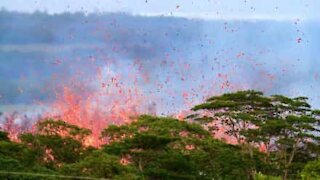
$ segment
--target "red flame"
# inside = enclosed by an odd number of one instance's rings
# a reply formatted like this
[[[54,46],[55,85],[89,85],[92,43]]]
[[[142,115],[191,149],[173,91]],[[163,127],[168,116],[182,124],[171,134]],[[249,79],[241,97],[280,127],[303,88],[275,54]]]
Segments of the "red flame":
[[[62,94],[57,94],[57,99],[51,106],[52,111],[46,116],[49,118],[60,119],[69,123],[83,128],[87,128],[92,131],[92,135],[85,140],[85,144],[88,145],[99,146],[102,142],[100,135],[102,130],[110,124],[117,124],[117,125],[131,122],[132,118],[137,116],[142,108],[144,98],[141,94],[136,84],[126,84],[122,82],[120,77],[115,76],[104,78],[101,71],[99,70],[97,80],[93,83],[94,88],[89,88],[81,84],[76,86],[72,85],[63,87]]]

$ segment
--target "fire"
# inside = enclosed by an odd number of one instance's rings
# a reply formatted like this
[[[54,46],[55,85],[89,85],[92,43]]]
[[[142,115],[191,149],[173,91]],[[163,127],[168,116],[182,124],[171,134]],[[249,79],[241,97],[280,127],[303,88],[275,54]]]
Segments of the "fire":
[[[11,140],[18,141],[18,137],[20,132],[21,132],[21,127],[16,124],[15,121],[18,117],[16,116],[19,114],[15,113],[12,113],[14,114],[10,114],[6,115],[4,124],[2,126],[0,129],[0,130],[4,130],[4,131],[8,132],[8,135]]]
[[[100,137],[102,130],[110,124],[117,124],[117,125],[131,122],[134,117],[141,113],[143,108],[142,106],[144,99],[137,86],[135,83],[130,84],[126,84],[121,81],[121,77],[116,76],[106,77],[103,76],[99,70],[97,78],[94,88],[82,87],[80,83],[80,92],[79,89],[79,85],[70,87],[66,86],[63,87],[62,94],[58,94],[55,102],[51,106],[52,112],[48,113],[47,117],[58,119],[60,119],[69,123],[83,128],[87,128],[92,131],[92,135],[85,140],[85,145],[99,146],[103,143]]]
[[[175,75],[181,76],[182,85],[187,84],[188,77],[187,75],[189,71],[195,71],[194,67],[188,63],[163,61],[159,63],[165,67],[170,69],[169,74],[163,78],[164,82],[152,76],[152,72],[143,70],[145,65],[138,59],[126,66],[125,72],[122,71],[124,65],[113,60],[107,59],[106,64],[102,65],[102,59],[98,65],[96,59],[92,59],[90,70],[96,70],[93,77],[83,72],[77,72],[71,78],[67,77],[68,81],[57,88],[55,101],[49,104],[46,102],[40,102],[42,106],[48,106],[48,111],[41,114],[41,117],[36,120],[51,119],[59,119],[80,127],[92,130],[92,135],[83,141],[86,146],[92,145],[97,147],[105,142],[100,138],[102,130],[110,124],[114,124],[118,125],[122,124],[129,123],[140,114],[166,114],[158,112],[164,111],[161,107],[157,110],[156,105],[162,106],[165,103],[175,106],[175,102],[184,104],[176,107],[168,107],[168,109],[180,108],[180,112],[172,114],[176,118],[182,120],[191,112],[183,109],[189,109],[194,105],[200,102],[201,96],[198,94],[203,94],[203,98],[216,92],[217,88],[223,91],[241,89],[232,82],[230,73],[218,73],[218,80],[212,80],[211,88],[205,89],[206,85],[200,83],[199,86],[192,88],[187,88],[177,94],[175,90],[172,90],[170,81],[173,81]],[[6,125],[12,139],[17,140],[18,134],[22,132],[12,119]],[[216,133],[216,138],[223,139],[230,143],[234,143],[235,140],[225,135],[223,127],[221,127],[219,132]],[[169,101],[163,100],[163,96],[170,96],[175,100]],[[55,63],[61,66],[65,65],[61,59]],[[156,86],[159,93],[149,88]],[[120,70],[116,73],[110,69]],[[168,111],[167,115],[173,112]],[[204,84],[208,84],[206,79]]]

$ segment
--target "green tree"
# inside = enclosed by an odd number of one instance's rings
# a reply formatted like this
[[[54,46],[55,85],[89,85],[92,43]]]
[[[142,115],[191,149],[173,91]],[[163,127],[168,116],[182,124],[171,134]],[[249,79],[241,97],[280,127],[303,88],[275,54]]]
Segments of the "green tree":
[[[214,96],[210,98],[204,103],[196,106],[191,109],[196,112],[201,112],[188,117],[202,124],[207,126],[213,133],[220,128],[215,126],[221,125],[226,128],[225,133],[237,140],[238,144],[244,143],[246,141],[243,141],[246,137],[240,132],[244,130],[251,129],[257,123],[261,121],[266,120],[272,115],[272,107],[271,100],[268,98],[263,96],[262,92],[253,91],[242,91],[231,93],[224,94],[220,96]],[[209,124],[214,121],[216,123]]]
[[[0,131],[0,141],[9,141],[8,134],[7,132]]]
[[[73,125],[61,120],[47,119],[48,120],[38,122],[37,125],[37,133],[39,134],[51,136],[56,136],[56,135],[64,137],[69,137],[78,141],[83,142],[87,136],[91,135],[91,131],[90,130],[85,128],[81,128],[75,125]]]
[[[25,179],[32,180],[38,179],[38,177],[30,176],[28,176],[24,174],[18,174],[21,173],[42,173],[51,174],[54,172],[42,166],[38,163],[36,158],[34,158],[37,154],[26,146],[22,144],[14,142],[6,141],[0,141],[0,179],[13,179],[13,180],[17,179],[21,180]]]
[[[198,113],[190,116],[193,120],[201,123],[205,125],[211,122],[215,122],[215,124],[222,124],[226,129],[225,133],[237,139],[238,143],[242,145],[243,149],[253,157],[253,151],[255,146],[262,147],[266,154],[265,162],[270,163],[275,163],[279,171],[283,171],[283,179],[287,179],[290,171],[293,167],[297,154],[302,153],[311,155],[316,152],[311,152],[318,143],[319,138],[313,134],[319,131],[316,127],[319,123],[318,114],[319,111],[312,110],[305,97],[290,98],[278,95],[268,97],[263,95],[263,93],[254,91],[239,91],[209,98],[205,103],[196,106],[192,109]],[[211,128],[214,132],[217,128]],[[206,111],[211,114],[205,113]]]
[[[304,168],[301,174],[303,180],[316,180],[320,179],[320,160],[316,160],[318,161],[313,161],[308,163]]]
[[[78,162],[72,164],[68,164],[62,167],[60,171],[63,174],[70,176],[79,176],[88,177],[118,179],[122,179],[126,177],[130,179],[138,179],[139,177],[137,174],[137,170],[132,166],[125,166],[120,163],[120,159],[118,156],[110,155],[106,153],[99,151],[94,151],[89,155],[82,159]]]
[[[58,175],[57,169],[61,168],[64,164],[73,163],[81,159],[90,152],[90,148],[84,147],[80,141],[81,138],[85,138],[86,135],[89,135],[90,130],[83,129],[66,123],[62,121],[57,121],[50,120],[37,123],[37,132],[33,134],[29,133],[21,134],[20,137],[21,143],[15,142],[11,142],[8,138],[6,132],[1,132],[0,149],[0,172],[1,170],[0,179],[26,179],[30,180],[34,179],[38,179],[42,177],[46,177],[46,179],[54,179],[58,178],[54,176],[50,177],[50,175]]]
[[[37,133],[33,134],[29,133],[22,134],[20,137],[22,143],[26,145],[36,153],[37,161],[44,165],[53,169],[66,163],[73,163],[79,160],[84,156],[90,151],[91,147],[85,147],[82,142],[82,138],[83,139],[90,134],[89,130],[72,125],[69,124],[60,120],[59,121],[51,120],[48,120],[37,123]]]
[[[116,126],[110,126],[103,131],[103,136],[110,142],[104,148],[105,152],[124,158],[125,162],[137,167],[142,179],[210,179],[214,178],[221,179],[240,179],[246,176],[247,168],[248,163],[241,157],[240,149],[235,146],[226,144],[222,142],[213,139],[209,133],[197,124],[181,121],[171,118],[163,118],[143,115],[139,117],[138,120],[128,125]]]

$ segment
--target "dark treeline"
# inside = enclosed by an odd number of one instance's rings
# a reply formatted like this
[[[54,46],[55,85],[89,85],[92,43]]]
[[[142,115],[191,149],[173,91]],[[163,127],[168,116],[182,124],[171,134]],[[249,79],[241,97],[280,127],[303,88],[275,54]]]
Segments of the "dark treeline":
[[[38,122],[34,133],[22,133],[17,142],[10,141],[6,132],[0,132],[0,179],[79,179],[83,178],[92,179],[98,178],[115,179],[256,179],[260,180],[295,179],[320,179],[319,145],[319,131],[318,127],[320,111],[312,109],[305,97],[289,98],[281,95],[267,96],[255,91],[240,91],[209,98],[205,103],[195,106],[191,115],[182,120],[166,117],[156,117],[143,114],[131,123],[119,126],[111,125],[101,133],[101,137],[106,143],[98,148],[86,145],[91,134],[90,130],[72,125],[60,120],[46,120]],[[212,136],[222,124],[227,135],[237,141],[236,145],[227,144],[225,141],[216,139]]]

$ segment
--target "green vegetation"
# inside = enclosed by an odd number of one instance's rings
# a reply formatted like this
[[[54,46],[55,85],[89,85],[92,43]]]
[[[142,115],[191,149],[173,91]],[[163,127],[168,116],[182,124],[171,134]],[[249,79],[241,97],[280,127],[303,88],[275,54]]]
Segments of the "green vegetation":
[[[261,169],[257,166],[253,168],[251,173],[253,178],[258,171],[271,175],[280,176],[284,179],[296,179],[300,178],[300,174],[306,162],[313,160],[319,155],[319,135],[315,135],[319,133],[319,111],[311,109],[311,107],[307,102],[307,97],[290,98],[279,95],[274,95],[269,97],[265,96],[260,92],[252,91],[241,91],[209,98],[204,104],[197,105],[192,109],[195,111],[205,111],[210,112],[210,116],[204,116],[201,112],[192,115],[193,120],[200,123],[208,126],[207,122],[203,122],[203,119],[209,119],[217,124],[222,124],[226,129],[225,133],[236,139],[244,155],[247,154],[254,160],[254,148],[259,147],[263,148],[264,156],[262,159],[266,166]],[[216,127],[210,127],[214,133]]]
[[[305,167],[302,172],[302,179],[305,180],[315,180],[320,179],[320,160],[316,160],[318,161],[313,161],[308,163]]]
[[[10,141],[7,133],[0,131],[0,179],[64,179],[68,178],[77,179],[83,178],[130,179],[227,179],[238,180],[247,179],[267,180],[290,179],[320,179],[319,143],[318,128],[320,111],[312,109],[305,97],[291,98],[278,95],[272,96],[264,96],[261,92],[251,91],[240,91],[210,98],[204,103],[193,107],[193,113],[184,120],[179,120],[168,117],[157,117],[146,115],[141,116],[131,123],[119,126],[111,125],[101,133],[101,138],[105,139],[105,144],[98,148],[84,146],[85,139],[91,135],[90,130],[72,125],[60,120],[47,120],[38,122],[35,133],[25,133],[20,135],[18,143]],[[213,134],[217,132],[222,125],[225,134],[237,141],[236,145],[229,144],[222,140],[215,139]]]

